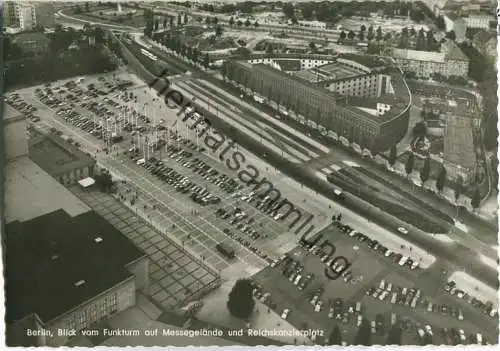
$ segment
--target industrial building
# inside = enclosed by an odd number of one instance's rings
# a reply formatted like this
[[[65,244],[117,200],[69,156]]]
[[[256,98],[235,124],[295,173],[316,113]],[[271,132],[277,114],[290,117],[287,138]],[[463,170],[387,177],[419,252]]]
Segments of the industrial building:
[[[312,56],[283,54],[276,56],[253,56],[247,59],[233,59],[226,62],[224,68],[228,79],[251,90],[265,98],[279,103],[318,125],[318,129],[324,128],[351,143],[355,143],[362,149],[366,148],[373,152],[384,151],[401,140],[408,130],[409,114],[411,95],[401,71],[383,59],[367,56],[348,54],[332,56],[320,55]],[[288,71],[293,65],[283,65],[284,61],[296,61],[299,71]],[[321,74],[321,79],[313,79]]]

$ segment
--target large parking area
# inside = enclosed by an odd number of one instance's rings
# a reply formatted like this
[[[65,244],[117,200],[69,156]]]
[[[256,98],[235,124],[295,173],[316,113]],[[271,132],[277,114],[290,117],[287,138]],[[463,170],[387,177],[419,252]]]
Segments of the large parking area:
[[[336,323],[341,327],[343,341],[347,344],[353,343],[360,317],[365,316],[372,325],[372,344],[385,344],[385,340],[392,324],[398,323],[403,330],[402,343],[408,345],[422,345],[425,341],[418,333],[431,334],[432,343],[453,345],[473,343],[477,342],[476,332],[482,334],[483,342],[496,343],[496,320],[457,297],[445,292],[448,273],[436,264],[427,269],[413,268],[406,264],[401,265],[401,255],[383,252],[373,239],[365,238],[341,225],[334,224],[323,231],[323,238],[315,245],[319,245],[326,239],[337,248],[332,258],[344,256],[351,265],[346,271],[345,277],[341,276],[336,280],[330,280],[325,274],[326,263],[322,261],[321,250],[298,247],[280,260],[253,277],[258,287],[255,292],[258,299],[265,302],[280,315],[284,315],[288,321],[299,329],[310,328],[324,329],[327,337]],[[316,339],[315,343],[324,344],[326,340]],[[338,259],[340,266],[334,263],[333,267],[341,268],[342,261]]]

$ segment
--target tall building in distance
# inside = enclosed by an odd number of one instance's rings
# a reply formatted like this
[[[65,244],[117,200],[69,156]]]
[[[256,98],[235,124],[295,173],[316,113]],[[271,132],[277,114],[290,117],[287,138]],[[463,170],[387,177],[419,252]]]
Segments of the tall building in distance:
[[[3,15],[3,23],[5,27],[12,27],[19,28],[23,30],[30,29],[36,26],[36,12],[35,5],[29,2],[21,1],[10,1],[4,2]]]

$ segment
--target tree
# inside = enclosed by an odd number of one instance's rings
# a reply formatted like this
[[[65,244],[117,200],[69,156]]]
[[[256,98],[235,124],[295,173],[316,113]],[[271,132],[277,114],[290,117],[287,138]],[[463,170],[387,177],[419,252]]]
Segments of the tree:
[[[229,20],[229,24],[231,27],[234,26],[234,19],[232,16]]]
[[[387,41],[391,40],[392,36],[392,34],[388,32],[388,33],[385,34],[383,40],[387,42]]]
[[[164,17],[163,20],[163,28],[166,28],[167,24],[167,17]]]
[[[211,18],[208,16],[207,16],[205,20],[205,23],[206,25],[210,25],[212,22]]]
[[[221,37],[223,33],[223,27],[221,25],[217,25],[215,29],[215,33],[216,37]]]
[[[90,6],[89,2],[86,2],[85,5],[85,12],[90,12]]]
[[[423,184],[429,179],[430,173],[430,159],[431,158],[427,157],[424,162],[424,164],[420,172],[420,177]]]
[[[444,188],[445,182],[446,182],[447,172],[444,166],[443,165],[438,176],[436,183],[437,190],[441,193]]]
[[[456,39],[456,35],[454,31],[452,30],[446,33],[446,38],[447,38],[453,41]]]
[[[309,44],[309,48],[310,48],[312,53],[316,53],[317,49],[315,44],[314,42],[310,42]]]
[[[97,27],[93,29],[93,31],[92,35],[94,36],[95,40],[96,43],[103,44],[104,42],[105,33],[103,29],[101,27]]]
[[[184,24],[187,24],[188,22],[188,16],[186,12],[184,15]]]
[[[245,22],[245,26],[247,27],[251,26],[251,23],[249,19],[248,18]]]
[[[248,279],[241,279],[236,282],[231,291],[227,302],[227,307],[232,316],[236,317],[240,319],[247,320],[251,316],[254,309],[255,303],[253,296],[253,287],[252,282]]]
[[[364,316],[355,336],[353,344],[356,345],[370,346],[371,344],[371,330],[370,321],[365,317]]]
[[[405,167],[405,171],[407,175],[407,177],[412,173],[414,166],[414,155],[411,151],[406,162]]]
[[[259,27],[259,24],[256,20],[254,23],[254,27],[257,28]]]
[[[401,327],[397,324],[394,324],[391,328],[388,334],[386,341],[386,345],[402,345],[402,331]]]
[[[193,48],[192,53],[192,59],[194,62],[198,62],[199,53],[197,48]]]
[[[471,201],[471,206],[473,207],[474,211],[478,209],[480,205],[481,200],[481,196],[480,193],[479,188],[476,188],[473,194]]]
[[[393,167],[395,165],[397,158],[397,152],[396,145],[393,145],[391,148],[389,158],[389,160],[388,160],[391,167]]]
[[[213,25],[217,25],[218,22],[219,24],[219,19],[217,17],[213,17],[215,18],[212,18],[212,23]]]
[[[240,20],[237,21],[237,26],[240,27],[243,25],[243,22]]]
[[[360,31],[358,35],[359,40],[362,41],[364,40],[364,32],[362,31]]]
[[[170,28],[173,28],[174,26],[174,17],[172,16],[170,16],[170,19],[169,24]]]
[[[412,37],[416,35],[417,33],[414,27],[411,27],[409,31],[409,35],[412,36]]]
[[[366,26],[365,25],[361,25],[360,30],[360,32],[365,32],[366,30]]]
[[[455,201],[457,202],[461,195],[463,190],[463,179],[459,176],[457,179],[455,186],[455,189],[454,193],[455,197]]]
[[[203,64],[204,67],[207,68],[209,67],[210,62],[208,53],[206,53],[204,57]]]
[[[347,35],[348,39],[353,40],[355,36],[355,32],[352,30],[350,30]]]
[[[180,13],[178,13],[177,20],[177,25],[178,27],[181,26],[182,22],[182,17]]]
[[[157,31],[159,27],[159,21],[157,18],[154,23],[154,30]]]
[[[336,324],[333,329],[329,336],[328,343],[328,345],[341,345],[342,341],[341,335],[341,331],[338,325]]]

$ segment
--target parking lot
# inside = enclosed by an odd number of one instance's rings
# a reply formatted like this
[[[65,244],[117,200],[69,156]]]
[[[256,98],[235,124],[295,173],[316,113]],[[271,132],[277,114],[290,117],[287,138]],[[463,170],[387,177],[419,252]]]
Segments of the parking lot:
[[[149,295],[159,304],[165,308],[174,308],[180,306],[187,297],[200,291],[217,282],[218,278],[217,273],[207,267],[198,259],[184,252],[179,246],[157,231],[114,198],[108,194],[96,191],[83,190],[79,187],[72,187],[72,192],[86,203],[95,211],[108,221],[146,253],[150,259],[150,278]]]
[[[336,280],[330,280],[325,275],[325,264],[321,259],[321,253],[315,254],[307,248],[298,247],[286,257],[254,276],[254,280],[257,284],[256,298],[264,301],[280,315],[284,313],[287,320],[298,328],[322,328],[328,336],[336,323],[342,330],[342,340],[348,344],[353,342],[360,316],[367,317],[372,324],[372,344],[383,344],[391,325],[395,322],[403,328],[402,344],[421,344],[425,341],[418,333],[432,333],[432,344],[464,344],[477,342],[475,333],[482,333],[483,341],[496,342],[496,329],[495,318],[488,316],[456,297],[446,293],[445,288],[448,275],[436,264],[427,269],[412,268],[406,262],[401,266],[401,255],[390,253],[382,249],[371,239],[365,239],[349,230],[345,232],[335,224],[321,232],[323,236],[336,246],[335,257],[345,256],[352,265],[345,275]],[[325,340],[316,339],[316,343],[323,344]]]
[[[165,114],[155,114],[154,106],[163,104],[153,98],[144,104],[137,102],[139,92],[147,96],[147,90],[133,79],[92,77],[82,82],[67,81],[20,92],[23,98],[41,110],[42,120],[36,122],[41,130],[55,132],[96,157],[101,165],[107,168],[116,176],[128,180],[127,185],[140,195],[137,201],[141,202],[145,218],[163,232],[168,232],[176,241],[206,260],[208,264],[219,272],[234,263],[250,275],[263,268],[276,257],[285,244],[292,244],[290,238],[295,239],[289,228],[290,221],[295,220],[272,211],[271,201],[251,196],[253,186],[248,188],[238,178],[238,174],[230,170],[215,156],[205,150],[200,151],[200,141],[195,139],[194,133],[180,123],[175,126],[175,111],[163,105]],[[193,184],[188,194],[179,192],[176,186],[169,185],[137,163],[142,159],[151,157],[162,162],[183,179]],[[193,187],[217,197],[218,202],[207,204],[193,202]],[[237,253],[236,260],[227,260],[215,248],[219,242],[230,243]],[[235,191],[229,192],[214,184],[215,174],[226,182],[230,179],[237,183]],[[185,165],[187,161],[196,159],[205,169],[205,174],[198,174]],[[226,216],[237,209],[245,220],[244,224]],[[172,158],[171,147],[177,148],[177,154],[184,153],[181,157]],[[301,210],[304,217],[309,213],[294,203],[295,208]],[[211,172],[213,179],[207,180],[207,173]],[[217,215],[218,211],[225,211],[224,216]],[[35,100],[34,95],[42,102],[46,107]],[[115,86],[123,87],[117,90]]]

